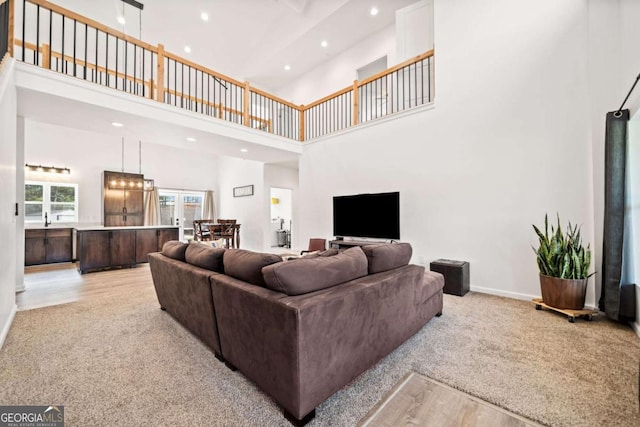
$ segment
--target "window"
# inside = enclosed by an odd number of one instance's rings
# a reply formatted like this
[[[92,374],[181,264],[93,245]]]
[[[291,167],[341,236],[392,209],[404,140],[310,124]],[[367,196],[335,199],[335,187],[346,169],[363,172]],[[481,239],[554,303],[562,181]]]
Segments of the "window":
[[[47,214],[47,219],[53,223],[60,222],[78,222],[78,184],[47,182],[26,181],[25,186],[25,222],[40,222],[45,220],[45,214]]]

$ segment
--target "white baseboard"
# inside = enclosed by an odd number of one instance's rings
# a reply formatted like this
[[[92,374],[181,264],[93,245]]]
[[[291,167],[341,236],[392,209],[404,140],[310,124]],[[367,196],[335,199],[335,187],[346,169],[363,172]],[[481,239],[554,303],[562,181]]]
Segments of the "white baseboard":
[[[515,299],[522,300],[530,301],[535,298],[540,298],[539,294],[535,295],[515,292],[506,291],[498,289],[489,288],[473,286],[470,286],[470,290],[476,292],[489,294],[499,296]],[[586,304],[585,309],[598,310],[598,308],[594,306]]]
[[[0,349],[2,348],[6,338],[8,334],[16,313],[17,313],[17,305],[14,304],[6,323],[5,323],[0,334]]]
[[[506,291],[498,289],[474,286],[470,286],[470,290],[474,292],[484,293],[499,296],[515,299],[531,301],[534,298],[539,298],[539,295],[534,295],[515,292]]]

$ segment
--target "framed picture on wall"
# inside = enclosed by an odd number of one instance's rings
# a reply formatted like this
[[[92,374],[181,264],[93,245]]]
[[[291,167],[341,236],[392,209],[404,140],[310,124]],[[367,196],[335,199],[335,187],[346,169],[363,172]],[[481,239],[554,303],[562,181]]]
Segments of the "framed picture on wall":
[[[234,187],[233,190],[233,196],[235,197],[239,197],[252,196],[254,193],[254,186],[252,185],[246,185],[248,186]]]

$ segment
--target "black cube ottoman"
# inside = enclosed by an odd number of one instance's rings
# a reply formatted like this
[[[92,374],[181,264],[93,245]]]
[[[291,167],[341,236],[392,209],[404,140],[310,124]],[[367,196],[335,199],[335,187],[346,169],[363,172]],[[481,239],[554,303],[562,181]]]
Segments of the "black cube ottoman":
[[[445,259],[439,259],[430,263],[430,270],[444,275],[445,283],[443,291],[445,293],[460,296],[464,296],[469,291],[470,271],[469,263],[465,261],[461,261]]]

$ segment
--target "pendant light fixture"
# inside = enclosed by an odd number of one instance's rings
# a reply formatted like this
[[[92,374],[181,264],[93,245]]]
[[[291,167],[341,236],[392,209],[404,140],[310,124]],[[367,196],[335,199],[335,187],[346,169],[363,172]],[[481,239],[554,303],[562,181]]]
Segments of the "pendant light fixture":
[[[137,175],[135,174],[128,174],[124,172],[124,137],[122,137],[121,149],[122,157],[121,175],[119,176],[111,174],[108,184],[109,189],[119,190],[140,191],[145,189],[145,181],[142,174]],[[153,188],[153,180],[151,180],[151,188]]]
[[[154,180],[152,179],[144,179],[143,177],[143,185],[142,189],[145,191],[149,191],[153,190],[154,186]],[[141,170],[141,140],[139,140],[139,174],[143,176]]]

